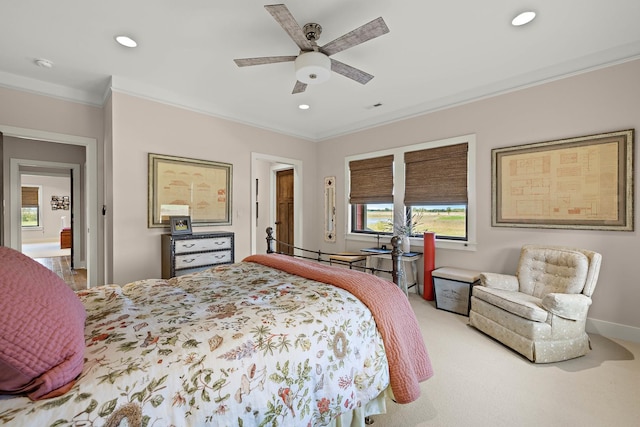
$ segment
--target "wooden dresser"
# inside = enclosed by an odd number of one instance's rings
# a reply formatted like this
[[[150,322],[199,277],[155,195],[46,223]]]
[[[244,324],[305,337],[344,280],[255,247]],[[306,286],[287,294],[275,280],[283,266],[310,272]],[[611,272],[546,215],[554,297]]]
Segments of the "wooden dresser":
[[[184,275],[205,269],[215,265],[234,263],[234,232],[217,232],[215,233],[196,233],[188,235],[180,235],[162,234],[162,278],[169,278]]]
[[[62,249],[66,249],[71,248],[72,244],[72,238],[71,229],[69,228],[63,228],[60,234],[60,248]]]

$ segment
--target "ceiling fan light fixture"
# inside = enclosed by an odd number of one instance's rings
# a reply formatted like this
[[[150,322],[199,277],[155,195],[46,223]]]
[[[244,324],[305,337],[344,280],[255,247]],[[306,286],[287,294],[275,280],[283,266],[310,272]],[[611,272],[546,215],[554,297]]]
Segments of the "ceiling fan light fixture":
[[[295,61],[296,79],[301,82],[310,85],[320,84],[328,80],[331,75],[331,61],[328,56],[319,52],[314,51],[302,53],[298,56]]]

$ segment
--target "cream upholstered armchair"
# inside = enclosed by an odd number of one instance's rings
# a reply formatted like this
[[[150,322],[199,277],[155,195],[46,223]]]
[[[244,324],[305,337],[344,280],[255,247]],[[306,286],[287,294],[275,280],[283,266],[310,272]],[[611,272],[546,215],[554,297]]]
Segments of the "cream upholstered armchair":
[[[590,350],[589,336],[584,332],[588,309],[592,302],[591,297],[597,282],[602,256],[593,251],[555,246],[525,245],[521,251],[519,263],[515,276],[493,273],[481,273],[480,284],[473,287],[469,320],[471,325],[520,353],[535,363],[546,363],[560,361],[582,356]]]

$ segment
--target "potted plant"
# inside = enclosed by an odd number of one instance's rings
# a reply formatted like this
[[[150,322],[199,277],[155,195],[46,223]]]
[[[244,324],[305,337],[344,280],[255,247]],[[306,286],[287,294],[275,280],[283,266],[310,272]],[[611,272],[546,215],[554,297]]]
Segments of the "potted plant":
[[[396,232],[401,238],[402,246],[401,248],[403,252],[410,252],[410,237],[416,233],[416,227],[421,223],[422,217],[422,212],[416,212],[409,218],[408,216],[406,222],[396,227]]]

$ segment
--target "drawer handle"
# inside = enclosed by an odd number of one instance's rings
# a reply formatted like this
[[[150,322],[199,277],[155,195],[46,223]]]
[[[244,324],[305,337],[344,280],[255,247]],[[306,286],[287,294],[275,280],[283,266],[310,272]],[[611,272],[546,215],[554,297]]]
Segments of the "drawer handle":
[[[217,259],[222,259],[226,258],[226,255],[215,255],[214,257]]]
[[[191,248],[195,246],[195,243],[185,243],[181,245],[183,246],[181,247],[186,248]]]
[[[213,243],[216,245],[220,245],[218,246],[226,244],[226,242],[222,241],[217,241]]]
[[[193,258],[191,259],[185,259],[182,261],[186,264],[190,263],[196,260],[197,259]]]

